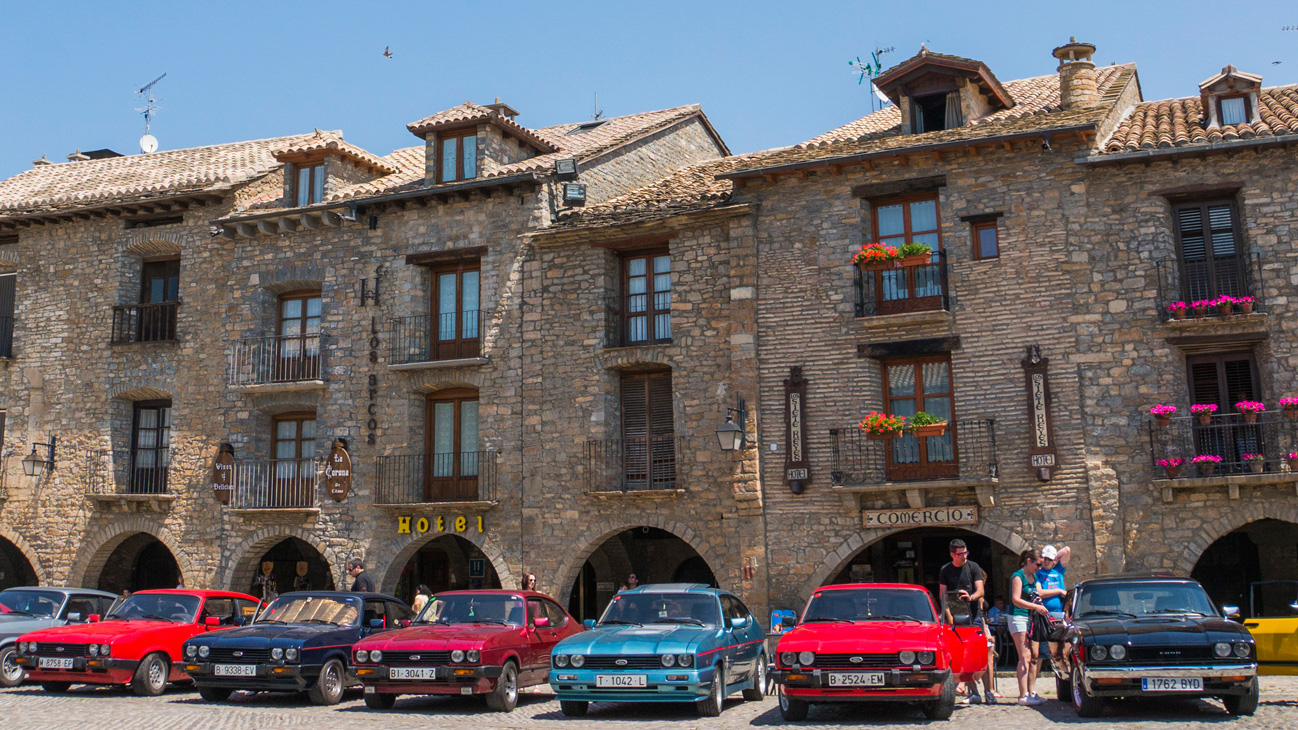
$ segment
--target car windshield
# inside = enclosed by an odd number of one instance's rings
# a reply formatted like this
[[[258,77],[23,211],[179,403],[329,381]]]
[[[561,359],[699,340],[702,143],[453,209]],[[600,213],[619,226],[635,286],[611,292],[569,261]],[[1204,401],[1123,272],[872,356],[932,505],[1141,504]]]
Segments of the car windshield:
[[[1298,581],[1283,580],[1279,581],[1265,581],[1253,583],[1251,587],[1250,605],[1248,609],[1250,618],[1292,618],[1298,615]]]
[[[136,619],[163,620],[181,623],[194,623],[201,601],[198,596],[175,594],[158,594],[136,593],[115,608],[108,618],[130,620]]]
[[[599,621],[599,625],[674,623],[707,626],[721,626],[721,615],[717,598],[710,593],[625,593],[614,596]]]
[[[867,621],[871,620],[908,619],[930,622],[935,620],[931,603],[926,592],[921,590],[876,588],[820,590],[814,593],[804,613],[802,623],[811,623],[829,621]]]
[[[256,623],[287,623],[331,624],[350,627],[359,625],[361,599],[353,596],[292,596],[276,598],[257,618]]]
[[[1135,616],[1189,614],[1218,615],[1210,599],[1201,587],[1195,583],[1170,581],[1145,581],[1125,583],[1106,582],[1082,587],[1079,591],[1075,613],[1076,618],[1084,618],[1088,616],[1127,615]]]
[[[7,589],[0,593],[0,613],[19,613],[44,618],[52,617],[57,614],[62,604],[64,595],[58,592],[27,589]]]
[[[447,594],[435,597],[421,613],[417,619],[416,623],[441,624],[478,624],[523,625],[525,618],[524,601],[519,596],[499,594]]]

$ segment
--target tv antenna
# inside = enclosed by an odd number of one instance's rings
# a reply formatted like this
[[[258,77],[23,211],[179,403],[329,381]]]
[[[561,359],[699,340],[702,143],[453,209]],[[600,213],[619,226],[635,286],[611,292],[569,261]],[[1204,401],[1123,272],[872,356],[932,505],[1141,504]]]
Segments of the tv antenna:
[[[875,100],[879,102],[877,109],[882,109],[892,102],[873,85],[873,79],[879,76],[883,69],[881,57],[896,50],[894,46],[884,48],[877,48],[871,53],[869,61],[862,61],[859,56],[853,61],[849,61],[849,66],[853,67],[853,73],[859,73],[858,85],[862,84],[868,77],[872,83],[871,89],[873,92],[871,102],[872,111],[876,110]]]
[[[165,72],[138,90],[137,95],[146,97],[146,106],[135,110],[143,114],[145,122],[144,134],[139,141],[141,151],[147,154],[158,150],[158,141],[150,132],[151,120],[153,115],[159,108],[153,94],[153,87],[166,76]]]
[[[596,91],[594,94],[594,103],[592,119],[595,120],[599,120],[603,117],[604,111],[599,108],[598,99],[598,94]]]

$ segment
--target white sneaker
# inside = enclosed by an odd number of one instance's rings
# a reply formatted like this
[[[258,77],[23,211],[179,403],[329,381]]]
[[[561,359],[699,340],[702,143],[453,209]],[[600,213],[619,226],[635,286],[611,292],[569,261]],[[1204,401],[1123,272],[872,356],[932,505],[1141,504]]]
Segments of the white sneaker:
[[[1018,698],[1018,704],[1026,706],[1034,706],[1042,704],[1045,700],[1029,695]]]

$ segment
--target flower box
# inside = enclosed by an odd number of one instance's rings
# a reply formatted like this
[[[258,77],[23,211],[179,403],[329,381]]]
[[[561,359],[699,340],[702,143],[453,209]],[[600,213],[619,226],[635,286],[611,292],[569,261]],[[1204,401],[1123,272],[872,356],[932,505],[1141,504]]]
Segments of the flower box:
[[[900,438],[904,433],[900,430],[896,430],[894,431],[881,432],[879,431],[866,431],[867,438],[871,440],[883,440],[895,438]]]
[[[947,427],[947,423],[929,425],[912,427],[911,432],[915,437],[939,437],[945,434]]]
[[[932,263],[932,259],[929,253],[912,255],[903,257],[897,264],[902,267],[910,267],[928,265]]]

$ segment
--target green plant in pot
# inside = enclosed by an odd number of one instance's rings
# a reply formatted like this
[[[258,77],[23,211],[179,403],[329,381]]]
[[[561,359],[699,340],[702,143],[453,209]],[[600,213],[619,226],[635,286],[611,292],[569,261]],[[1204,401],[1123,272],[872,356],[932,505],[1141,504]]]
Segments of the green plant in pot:
[[[899,247],[900,259],[901,266],[911,266],[926,265],[931,263],[931,258],[932,248],[926,244],[914,243],[906,243]]]
[[[944,436],[948,424],[947,420],[926,412],[921,411],[909,419],[908,430],[916,437]]]

